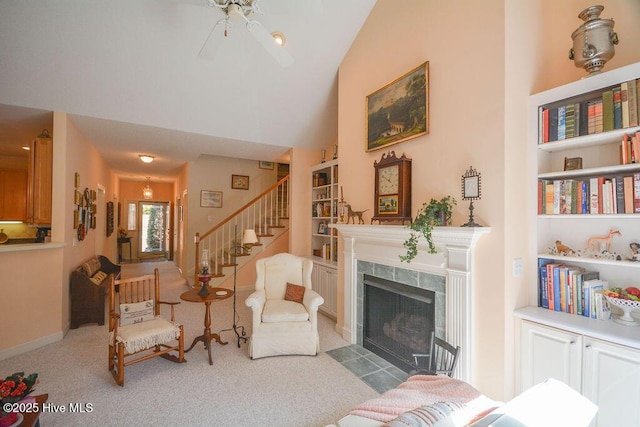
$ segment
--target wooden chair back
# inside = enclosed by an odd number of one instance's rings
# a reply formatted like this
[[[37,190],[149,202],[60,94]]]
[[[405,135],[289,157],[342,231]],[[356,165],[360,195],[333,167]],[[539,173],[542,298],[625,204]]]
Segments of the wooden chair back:
[[[456,367],[460,348],[459,346],[454,346],[442,339],[435,336],[435,332],[432,332],[430,350],[428,354],[414,354],[415,363],[417,370],[413,373],[428,375],[436,375],[443,374],[452,377]],[[419,364],[419,358],[426,358],[426,363],[424,367]]]
[[[160,289],[159,270],[155,268],[153,274],[139,276],[131,278],[115,280],[111,279],[110,294],[109,302],[110,306],[110,313],[118,313],[120,304],[135,303],[153,299],[154,303],[154,313],[156,316],[160,315]],[[117,317],[110,316],[110,331],[115,330],[117,321]],[[171,307],[171,320],[174,321],[174,306],[172,302]]]

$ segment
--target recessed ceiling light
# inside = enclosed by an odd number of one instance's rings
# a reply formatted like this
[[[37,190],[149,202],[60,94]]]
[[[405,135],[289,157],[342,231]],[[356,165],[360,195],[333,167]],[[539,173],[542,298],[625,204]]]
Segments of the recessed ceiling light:
[[[286,39],[284,35],[280,32],[276,32],[278,31],[272,33],[274,40],[278,45],[283,46],[286,44]]]
[[[139,157],[143,163],[152,163],[154,160],[155,156],[144,154],[140,154]]]

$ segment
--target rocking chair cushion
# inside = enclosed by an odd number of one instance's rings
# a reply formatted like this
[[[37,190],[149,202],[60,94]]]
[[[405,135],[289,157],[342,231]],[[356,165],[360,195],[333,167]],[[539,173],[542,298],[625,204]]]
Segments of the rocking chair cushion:
[[[120,304],[120,325],[124,326],[147,321],[155,319],[154,310],[154,300],[152,299],[136,303],[132,303]]]
[[[290,322],[305,322],[309,320],[309,315],[304,305],[292,301],[280,300],[267,300],[262,313],[262,322],[267,323]]]
[[[161,317],[158,317],[153,320],[129,325],[118,328],[118,334],[115,338],[115,342],[123,342],[126,352],[130,354],[151,348],[157,345],[160,345],[179,338],[180,333],[179,324],[167,320]],[[113,343],[113,332],[112,332],[110,338]]]

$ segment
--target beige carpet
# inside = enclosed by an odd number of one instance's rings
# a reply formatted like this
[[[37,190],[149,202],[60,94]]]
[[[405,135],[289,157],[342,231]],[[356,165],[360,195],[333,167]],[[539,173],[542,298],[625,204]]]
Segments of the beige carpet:
[[[286,356],[251,360],[247,354],[247,343],[237,347],[233,331],[222,332],[222,338],[230,343],[224,346],[213,343],[213,366],[209,365],[206,351],[200,342],[186,356],[188,363],[176,364],[158,358],[125,368],[125,387],[117,386],[107,368],[107,326],[87,325],[70,331],[62,341],[0,362],[0,375],[4,377],[16,371],[38,372],[40,381],[36,394],[49,393],[49,403],[65,407],[66,413],[42,413],[42,426],[96,426],[100,425],[139,426],[181,425],[242,426],[323,426],[335,421],[347,413],[349,408],[379,394],[323,352],[348,345],[334,330],[335,322],[320,315],[321,353],[317,356]],[[162,299],[178,301],[181,293],[188,289],[172,262],[123,264],[123,277],[130,277],[151,272],[157,266],[160,271]],[[176,318],[185,325],[185,343],[187,347],[203,331],[204,304],[182,302],[176,309]],[[212,330],[216,332],[230,328],[233,322],[232,298],[212,304]],[[250,312],[243,302],[251,291],[240,291],[236,300],[240,321],[250,335]],[[91,403],[92,411],[83,413],[69,413],[70,403]]]

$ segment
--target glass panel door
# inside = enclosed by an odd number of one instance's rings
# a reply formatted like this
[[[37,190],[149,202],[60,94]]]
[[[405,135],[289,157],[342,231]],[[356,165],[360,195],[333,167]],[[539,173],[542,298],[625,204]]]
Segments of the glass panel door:
[[[168,216],[169,202],[164,202],[139,201],[139,231],[138,235],[139,239],[139,257],[142,258],[146,257],[163,256],[168,258],[167,250],[168,246]]]

